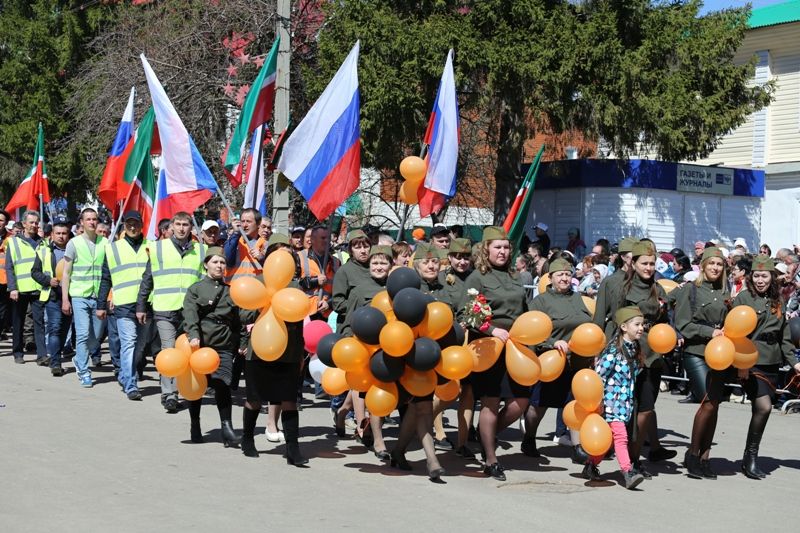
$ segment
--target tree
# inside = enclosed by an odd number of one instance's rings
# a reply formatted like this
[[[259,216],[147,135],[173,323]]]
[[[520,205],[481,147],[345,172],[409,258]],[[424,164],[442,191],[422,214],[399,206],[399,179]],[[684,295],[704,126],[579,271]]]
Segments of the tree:
[[[748,86],[754,65],[734,65],[733,56],[744,37],[749,9],[728,10],[698,18],[699,0],[665,2],[604,0],[577,2],[549,0],[391,0],[358,0],[331,3],[320,37],[318,79],[328,79],[357,37],[362,39],[361,62],[363,164],[389,169],[416,147],[421,139],[446,50],[455,47],[455,67],[464,129],[472,127],[470,119],[481,118],[488,122],[484,135],[489,150],[496,154],[493,178],[495,219],[501,222],[519,186],[523,143],[537,131],[565,132],[577,131],[596,141],[601,141],[621,158],[650,152],[669,160],[694,159],[708,155],[724,135],[770,101],[771,86]],[[465,167],[474,154],[462,151],[460,161]]]

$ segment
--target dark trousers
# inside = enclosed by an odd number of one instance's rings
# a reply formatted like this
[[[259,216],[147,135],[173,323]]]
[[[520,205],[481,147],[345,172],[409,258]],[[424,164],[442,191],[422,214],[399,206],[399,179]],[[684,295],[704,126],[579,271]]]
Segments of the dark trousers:
[[[20,293],[16,302],[11,299],[12,324],[13,338],[12,351],[15,358],[21,358],[24,354],[24,332],[25,318],[29,307],[30,307],[33,320],[34,330],[34,338],[36,346],[37,358],[42,358],[47,356],[47,350],[45,344],[44,315],[44,302],[39,302],[39,292],[33,292],[31,293]]]
[[[0,333],[3,333],[7,329],[10,324],[10,317],[9,313],[11,301],[7,289],[7,285],[3,284],[0,284]]]
[[[46,303],[47,317],[47,324],[48,340],[47,338],[48,353],[50,357],[50,368],[56,368],[61,367],[61,357],[64,344],[72,323],[71,316],[64,315],[61,310],[61,300],[51,300]]]

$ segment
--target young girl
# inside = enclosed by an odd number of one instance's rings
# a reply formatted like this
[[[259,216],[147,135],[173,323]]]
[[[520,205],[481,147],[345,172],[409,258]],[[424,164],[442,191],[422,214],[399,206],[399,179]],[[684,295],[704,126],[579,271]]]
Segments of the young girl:
[[[605,420],[609,423],[613,436],[615,454],[619,463],[623,476],[625,487],[631,490],[640,484],[645,478],[633,468],[628,451],[628,435],[626,425],[630,422],[634,406],[633,393],[637,375],[644,364],[639,340],[644,332],[644,318],[639,308],[635,306],[619,308],[613,317],[618,329],[616,335],[596,360],[595,369],[603,381],[604,385],[603,403]],[[599,479],[599,473],[596,466],[603,457],[592,457],[583,472],[584,477],[591,480]]]

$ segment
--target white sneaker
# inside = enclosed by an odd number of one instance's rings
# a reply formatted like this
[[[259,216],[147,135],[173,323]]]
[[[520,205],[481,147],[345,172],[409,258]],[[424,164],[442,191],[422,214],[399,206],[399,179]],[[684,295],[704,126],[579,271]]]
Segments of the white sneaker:
[[[274,443],[285,442],[285,437],[283,432],[279,430],[278,432],[272,433],[267,430],[266,435],[268,441]]]
[[[572,443],[571,440],[570,435],[566,434],[558,437],[554,437],[553,442],[559,444],[557,445],[568,447],[572,447]]]

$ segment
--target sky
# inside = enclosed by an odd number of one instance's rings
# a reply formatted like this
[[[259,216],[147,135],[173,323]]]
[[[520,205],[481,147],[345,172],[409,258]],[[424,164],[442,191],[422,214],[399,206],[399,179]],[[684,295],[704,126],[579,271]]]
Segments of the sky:
[[[729,0],[705,0],[704,5],[700,12],[701,15],[710,11],[715,11],[732,7],[738,7],[743,6],[748,3],[747,1]],[[751,3],[753,9],[779,3],[785,2],[787,0],[752,0]]]

